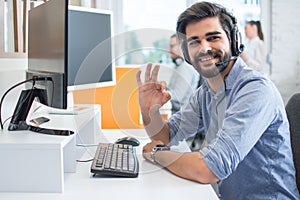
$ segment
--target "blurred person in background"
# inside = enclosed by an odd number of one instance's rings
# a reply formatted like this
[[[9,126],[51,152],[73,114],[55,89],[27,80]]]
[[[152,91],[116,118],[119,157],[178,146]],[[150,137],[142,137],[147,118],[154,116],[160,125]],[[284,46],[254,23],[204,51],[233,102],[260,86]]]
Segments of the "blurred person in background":
[[[265,69],[263,68],[266,66],[267,54],[265,46],[263,33],[262,30],[260,21],[247,21],[245,27],[245,34],[248,40],[246,44],[246,48],[244,52],[241,54],[241,58],[245,61],[248,66],[262,73],[263,73]]]
[[[190,96],[200,85],[199,81],[201,81],[199,73],[195,70],[192,66],[185,62],[181,48],[177,40],[176,34],[174,34],[170,37],[169,44],[169,50],[170,56],[174,65],[173,68],[172,73],[168,87],[169,92],[172,94],[171,102],[172,106],[172,113],[179,111],[181,107],[187,102]]]

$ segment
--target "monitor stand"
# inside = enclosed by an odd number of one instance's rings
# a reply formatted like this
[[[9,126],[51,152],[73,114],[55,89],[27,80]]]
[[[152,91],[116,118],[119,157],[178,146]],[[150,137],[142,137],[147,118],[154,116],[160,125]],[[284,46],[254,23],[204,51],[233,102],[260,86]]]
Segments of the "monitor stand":
[[[88,111],[90,111],[94,109],[93,106],[85,104],[74,104],[74,98],[73,93],[72,91],[68,91],[67,96],[67,109],[55,109],[51,110],[48,112],[49,114],[64,115],[76,115],[84,113]]]
[[[25,130],[29,129],[29,127],[26,123],[26,119],[29,111],[31,107],[33,101],[36,99],[41,103],[47,105],[47,93],[45,89],[41,89],[33,88],[34,89],[23,90],[21,93],[15,109],[11,120],[8,129],[9,131],[20,130]]]

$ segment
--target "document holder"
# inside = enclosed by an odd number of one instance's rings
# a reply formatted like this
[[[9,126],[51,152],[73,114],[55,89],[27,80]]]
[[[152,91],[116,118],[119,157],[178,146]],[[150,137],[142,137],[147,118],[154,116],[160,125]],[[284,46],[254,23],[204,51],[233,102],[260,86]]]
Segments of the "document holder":
[[[20,130],[26,130],[30,129],[26,122],[26,119],[31,106],[34,99],[37,98],[39,102],[43,103],[43,104],[47,105],[48,101],[47,100],[47,94],[46,90],[42,89],[32,88],[34,89],[23,90],[21,93],[18,101],[8,128],[9,131]]]

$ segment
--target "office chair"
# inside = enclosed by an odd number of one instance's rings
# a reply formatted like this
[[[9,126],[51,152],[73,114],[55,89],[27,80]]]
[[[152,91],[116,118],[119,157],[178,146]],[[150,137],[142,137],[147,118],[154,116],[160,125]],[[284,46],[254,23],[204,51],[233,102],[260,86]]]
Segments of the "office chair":
[[[290,126],[291,142],[294,163],[296,171],[296,179],[297,183],[298,191],[300,191],[300,93],[295,93],[288,101],[287,105],[286,106],[286,111]]]

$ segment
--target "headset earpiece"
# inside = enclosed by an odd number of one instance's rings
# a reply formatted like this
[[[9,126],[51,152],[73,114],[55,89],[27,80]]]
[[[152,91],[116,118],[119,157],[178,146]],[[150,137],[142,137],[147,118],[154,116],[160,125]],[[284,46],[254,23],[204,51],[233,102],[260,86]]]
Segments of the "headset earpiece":
[[[237,22],[236,18],[228,13],[226,11],[225,15],[226,13],[232,20],[233,26],[231,32],[231,46],[232,56],[239,56],[242,52],[244,50],[244,46],[245,45],[241,44],[241,34],[238,29]]]

